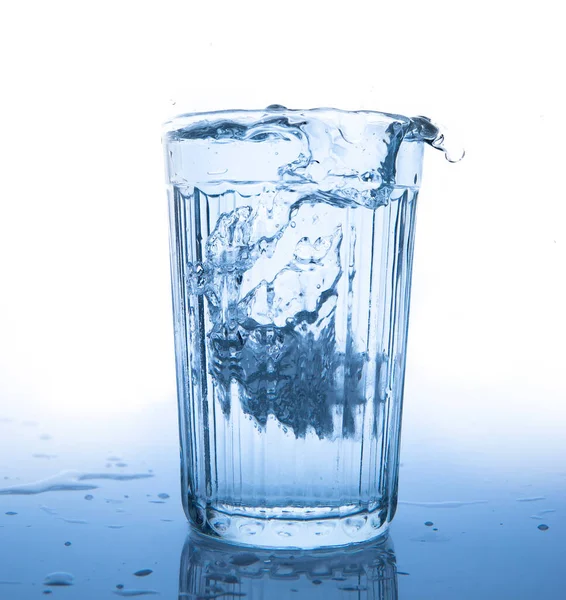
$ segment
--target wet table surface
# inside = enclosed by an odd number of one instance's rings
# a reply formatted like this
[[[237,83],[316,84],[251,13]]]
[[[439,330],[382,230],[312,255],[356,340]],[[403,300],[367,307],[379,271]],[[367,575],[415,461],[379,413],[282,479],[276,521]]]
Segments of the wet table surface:
[[[0,599],[15,600],[43,597],[93,599],[154,595],[164,598],[309,598],[492,599],[558,599],[566,597],[566,472],[563,405],[551,394],[536,394],[524,389],[516,393],[514,418],[509,417],[509,403],[499,401],[505,390],[437,387],[414,374],[408,377],[405,406],[399,507],[388,541],[366,547],[332,552],[276,554],[207,544],[191,536],[180,503],[176,408],[173,398],[147,404],[121,415],[110,410],[107,417],[91,412],[87,418],[71,411],[64,419],[44,406],[31,411],[26,403],[4,404],[0,422]]]

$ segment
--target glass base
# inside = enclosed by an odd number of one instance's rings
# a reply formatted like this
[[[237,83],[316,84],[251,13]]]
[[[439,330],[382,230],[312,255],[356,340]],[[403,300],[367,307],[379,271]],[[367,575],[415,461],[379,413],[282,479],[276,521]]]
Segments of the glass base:
[[[222,506],[222,511],[209,506],[206,510],[193,505],[187,511],[190,524],[199,533],[237,545],[278,549],[283,548],[292,548],[309,549],[345,546],[370,541],[385,535],[390,523],[383,520],[383,511],[362,511],[343,516],[320,518],[260,518],[243,514],[241,508],[231,512],[226,512],[226,505]],[[302,514],[308,511],[301,509]]]

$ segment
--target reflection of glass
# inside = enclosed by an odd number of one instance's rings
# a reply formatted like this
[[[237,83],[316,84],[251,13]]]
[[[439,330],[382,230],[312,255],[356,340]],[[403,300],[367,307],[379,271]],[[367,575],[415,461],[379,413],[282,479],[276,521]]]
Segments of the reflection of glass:
[[[325,550],[277,550],[253,549],[229,545],[198,535],[190,535],[185,544],[181,560],[179,591],[179,600],[206,600],[216,598],[249,598],[255,600],[334,600],[350,598],[358,600],[398,600],[395,557],[391,541],[383,538],[370,544],[352,545],[341,549]]]
[[[415,218],[424,144],[439,139],[439,131],[424,117],[411,118],[374,112],[353,112],[325,109],[299,111],[273,105],[262,111],[231,111],[181,116],[167,125],[165,142],[170,208],[171,255],[182,460],[182,496],[187,516],[202,532],[239,543],[270,547],[305,547],[338,546],[383,535],[396,510],[399,442]]]

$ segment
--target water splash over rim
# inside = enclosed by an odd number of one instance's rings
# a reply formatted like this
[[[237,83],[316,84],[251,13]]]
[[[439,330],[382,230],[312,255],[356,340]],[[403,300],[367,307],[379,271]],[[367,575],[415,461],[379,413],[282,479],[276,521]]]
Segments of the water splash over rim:
[[[456,163],[461,161],[465,155],[465,149],[454,141],[450,140],[446,143],[447,128],[441,126],[425,116],[419,115],[411,119],[414,128],[411,134],[419,138],[432,147],[443,152],[447,161],[451,163]]]

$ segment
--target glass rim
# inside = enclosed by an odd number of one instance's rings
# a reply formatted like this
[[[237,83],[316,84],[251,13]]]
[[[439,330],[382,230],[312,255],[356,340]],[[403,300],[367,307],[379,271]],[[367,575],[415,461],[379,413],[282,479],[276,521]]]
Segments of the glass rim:
[[[398,122],[407,126],[416,119],[404,115],[368,109],[352,110],[324,106],[308,108],[289,108],[274,104],[264,108],[244,109],[223,109],[207,111],[194,111],[182,113],[168,119],[161,125],[165,133],[201,121],[216,120],[233,116],[237,117],[254,116],[260,117],[291,114],[298,115],[320,114],[327,113],[338,115],[357,115],[374,117],[376,121]],[[424,117],[415,117],[419,120]]]

